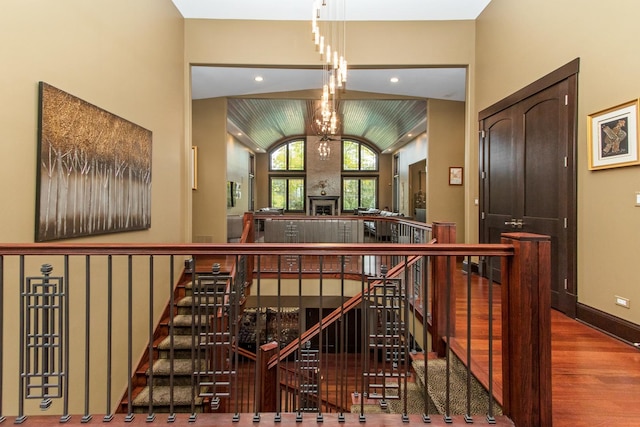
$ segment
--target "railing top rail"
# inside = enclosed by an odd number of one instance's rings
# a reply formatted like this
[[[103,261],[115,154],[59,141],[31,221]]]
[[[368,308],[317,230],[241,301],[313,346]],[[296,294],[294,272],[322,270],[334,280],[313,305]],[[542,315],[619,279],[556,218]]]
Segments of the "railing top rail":
[[[39,244],[24,243],[8,244],[0,244],[0,256],[9,255],[183,255],[187,256],[198,255],[289,255],[293,253],[301,255],[422,255],[445,256],[509,256],[514,254],[513,246],[508,244],[399,244],[375,243],[270,243],[170,244],[165,243],[158,244],[136,243],[123,244],[103,243],[55,243]]]

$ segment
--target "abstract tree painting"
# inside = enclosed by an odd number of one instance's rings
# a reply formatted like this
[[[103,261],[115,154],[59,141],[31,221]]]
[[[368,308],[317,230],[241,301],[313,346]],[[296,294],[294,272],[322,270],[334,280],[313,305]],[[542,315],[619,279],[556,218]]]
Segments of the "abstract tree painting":
[[[152,135],[150,131],[99,108],[44,82],[39,83],[39,118],[35,240],[39,242],[101,234],[146,229],[151,226],[151,169]]]

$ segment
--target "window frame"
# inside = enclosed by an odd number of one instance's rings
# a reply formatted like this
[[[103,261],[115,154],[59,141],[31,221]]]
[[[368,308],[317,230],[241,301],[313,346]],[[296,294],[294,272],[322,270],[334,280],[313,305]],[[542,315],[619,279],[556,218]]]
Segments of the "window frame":
[[[341,177],[341,212],[352,212],[356,211],[358,207],[363,207],[361,202],[362,200],[362,189],[361,180],[369,180],[373,179],[375,182],[375,200],[374,207],[377,207],[379,200],[379,187],[380,179],[379,175],[375,174],[356,174],[343,174]],[[345,209],[345,204],[344,183],[345,179],[356,180],[358,181],[358,196],[357,205],[356,209]]]
[[[272,198],[273,190],[272,183],[274,179],[282,179],[286,181],[285,186],[285,202],[284,211],[294,213],[305,213],[307,205],[306,199],[307,191],[307,137],[296,136],[282,141],[272,146],[268,151],[268,168],[269,172],[268,179],[268,202],[270,207],[274,207]],[[302,209],[289,209],[289,181],[293,179],[298,179],[302,180],[303,191],[302,200]],[[303,146],[302,153],[302,169],[289,169],[290,154],[289,153],[290,145],[295,142],[302,142]],[[286,165],[285,169],[272,169],[272,154],[286,146]]]
[[[375,192],[375,205],[376,208],[379,202],[380,182],[380,158],[381,152],[373,145],[357,138],[349,137],[344,137],[341,141],[341,173],[340,182],[341,188],[340,192],[341,196],[341,212],[353,212],[359,207],[361,207],[362,195],[362,191],[361,180],[366,179],[374,179],[376,187]],[[358,206],[354,209],[345,209],[345,189],[344,185],[345,179],[358,179]],[[344,145],[346,141],[358,144],[358,169],[345,169],[345,152]],[[376,157],[375,165],[375,169],[362,169],[362,152],[363,146],[374,153]]]
[[[371,144],[356,138],[345,137],[341,139],[341,169],[342,173],[357,173],[361,174],[365,173],[379,173],[380,163],[380,151],[376,147]],[[345,151],[344,147],[346,142],[354,143],[358,144],[358,169],[345,169]],[[364,147],[374,153],[376,157],[375,165],[375,169],[362,169],[362,153],[363,147]]]
[[[305,173],[306,175],[307,165],[307,157],[306,153],[307,149],[307,142],[306,138],[297,137],[295,138],[291,138],[281,142],[275,145],[268,150],[269,162],[269,172],[278,173],[298,173],[296,174]],[[302,142],[303,146],[302,153],[303,158],[302,161],[302,169],[290,169],[289,164],[290,159],[289,150],[290,145],[295,142]],[[286,152],[285,161],[286,165],[284,169],[273,169],[272,159],[273,153],[286,146]]]
[[[281,179],[286,181],[285,190],[285,202],[284,211],[294,213],[306,213],[306,202],[307,182],[306,175],[295,174],[269,174],[269,195],[268,193],[269,205],[270,207],[274,207],[272,197],[273,192],[272,189],[272,183],[273,179]],[[293,179],[298,179],[302,180],[303,189],[302,202],[302,209],[289,209],[289,181]]]

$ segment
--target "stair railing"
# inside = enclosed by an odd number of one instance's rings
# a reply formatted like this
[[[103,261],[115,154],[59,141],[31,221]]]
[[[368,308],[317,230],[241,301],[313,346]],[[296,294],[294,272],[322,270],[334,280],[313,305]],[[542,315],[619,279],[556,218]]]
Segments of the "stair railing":
[[[548,240],[530,235],[508,235],[501,245],[417,244],[324,244],[246,243],[213,245],[205,244],[6,244],[0,245],[0,313],[3,348],[18,348],[17,352],[0,351],[0,377],[9,385],[0,396],[0,417],[14,417],[15,422],[28,422],[29,417],[45,409],[64,422],[77,415],[87,422],[95,413],[103,413],[105,420],[121,417],[131,421],[136,415],[134,401],[142,395],[142,389],[132,379],[131,368],[137,355],[149,350],[158,361],[161,349],[155,345],[157,328],[167,303],[175,294],[176,272],[187,259],[235,259],[245,256],[253,259],[255,275],[246,306],[283,308],[298,304],[300,325],[310,315],[319,315],[317,339],[309,337],[319,351],[317,401],[338,401],[338,417],[348,417],[347,408],[357,403],[353,390],[364,390],[362,377],[355,375],[355,385],[345,383],[350,374],[363,369],[362,359],[349,357],[350,349],[361,354],[368,340],[365,336],[358,338],[343,330],[356,331],[364,327],[363,320],[340,308],[338,321],[326,326],[321,319],[357,293],[344,272],[323,275],[322,263],[325,257],[343,259],[348,256],[363,266],[365,257],[378,265],[393,256],[406,266],[415,259],[428,258],[431,266],[441,257],[447,260],[446,270],[450,272],[452,260],[462,257],[501,257],[504,261],[502,332],[508,345],[496,353],[503,352],[503,411],[525,425],[531,418],[546,423],[550,409],[550,378],[547,335],[549,322],[545,319],[548,264]],[[281,265],[287,257],[297,257],[298,291],[282,277],[262,277],[260,263],[269,257],[276,259],[275,265]],[[174,396],[168,410],[156,402],[156,394],[141,407],[148,423],[172,422],[178,417],[179,397]],[[126,388],[129,398],[124,414],[115,414],[116,405],[109,403],[109,395]],[[283,333],[276,325],[278,363],[295,365],[295,352],[284,355],[286,347],[279,339]],[[312,283],[303,278],[304,259],[320,272]],[[534,386],[526,389],[517,381],[520,375],[535,377]],[[335,409],[320,406],[313,415],[317,421]],[[422,293],[428,297],[435,285],[424,279]],[[162,382],[160,371],[150,365],[149,373],[153,380]],[[542,356],[524,344],[523,339],[534,340]],[[451,343],[451,324],[445,328],[444,342]],[[420,351],[429,352],[426,330]],[[17,328],[9,328],[5,319],[16,319]],[[189,408],[186,416],[198,418],[197,410]],[[361,410],[357,417],[364,422],[370,415]],[[309,417],[296,407],[293,417]],[[404,408],[402,418],[429,414],[410,414]],[[367,275],[361,274],[360,286],[363,291]],[[260,420],[263,411],[254,410],[253,417]],[[403,286],[410,285],[405,267]],[[170,324],[169,329],[183,327],[177,321]],[[535,295],[524,295],[523,290],[534,290]],[[531,313],[527,319],[515,313]],[[260,334],[256,334],[256,345],[261,342]],[[298,334],[299,348],[304,334]],[[12,366],[20,366],[19,372],[13,372]],[[169,410],[167,417],[157,416]],[[85,362],[71,364],[71,359]],[[275,411],[282,416],[282,406]],[[42,263],[50,266],[41,270]]]

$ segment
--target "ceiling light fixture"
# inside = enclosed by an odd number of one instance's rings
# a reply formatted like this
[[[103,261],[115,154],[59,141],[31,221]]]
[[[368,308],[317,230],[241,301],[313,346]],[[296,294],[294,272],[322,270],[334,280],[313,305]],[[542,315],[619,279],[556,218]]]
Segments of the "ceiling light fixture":
[[[258,82],[262,82],[264,80],[262,76],[256,76],[254,79],[254,81]]]
[[[320,110],[313,118],[313,127],[320,138],[320,144],[318,148],[320,154],[320,158],[324,160],[328,158],[330,151],[329,145],[330,135],[336,135],[339,127],[337,113],[337,99],[339,91],[345,89],[347,78],[347,62],[344,55],[346,44],[346,31],[345,10],[346,0],[315,0],[313,4],[312,19],[312,37],[323,64],[323,76],[322,95],[320,103]]]
[[[391,77],[390,80],[391,83],[397,83],[399,82],[399,78],[397,77]]]

